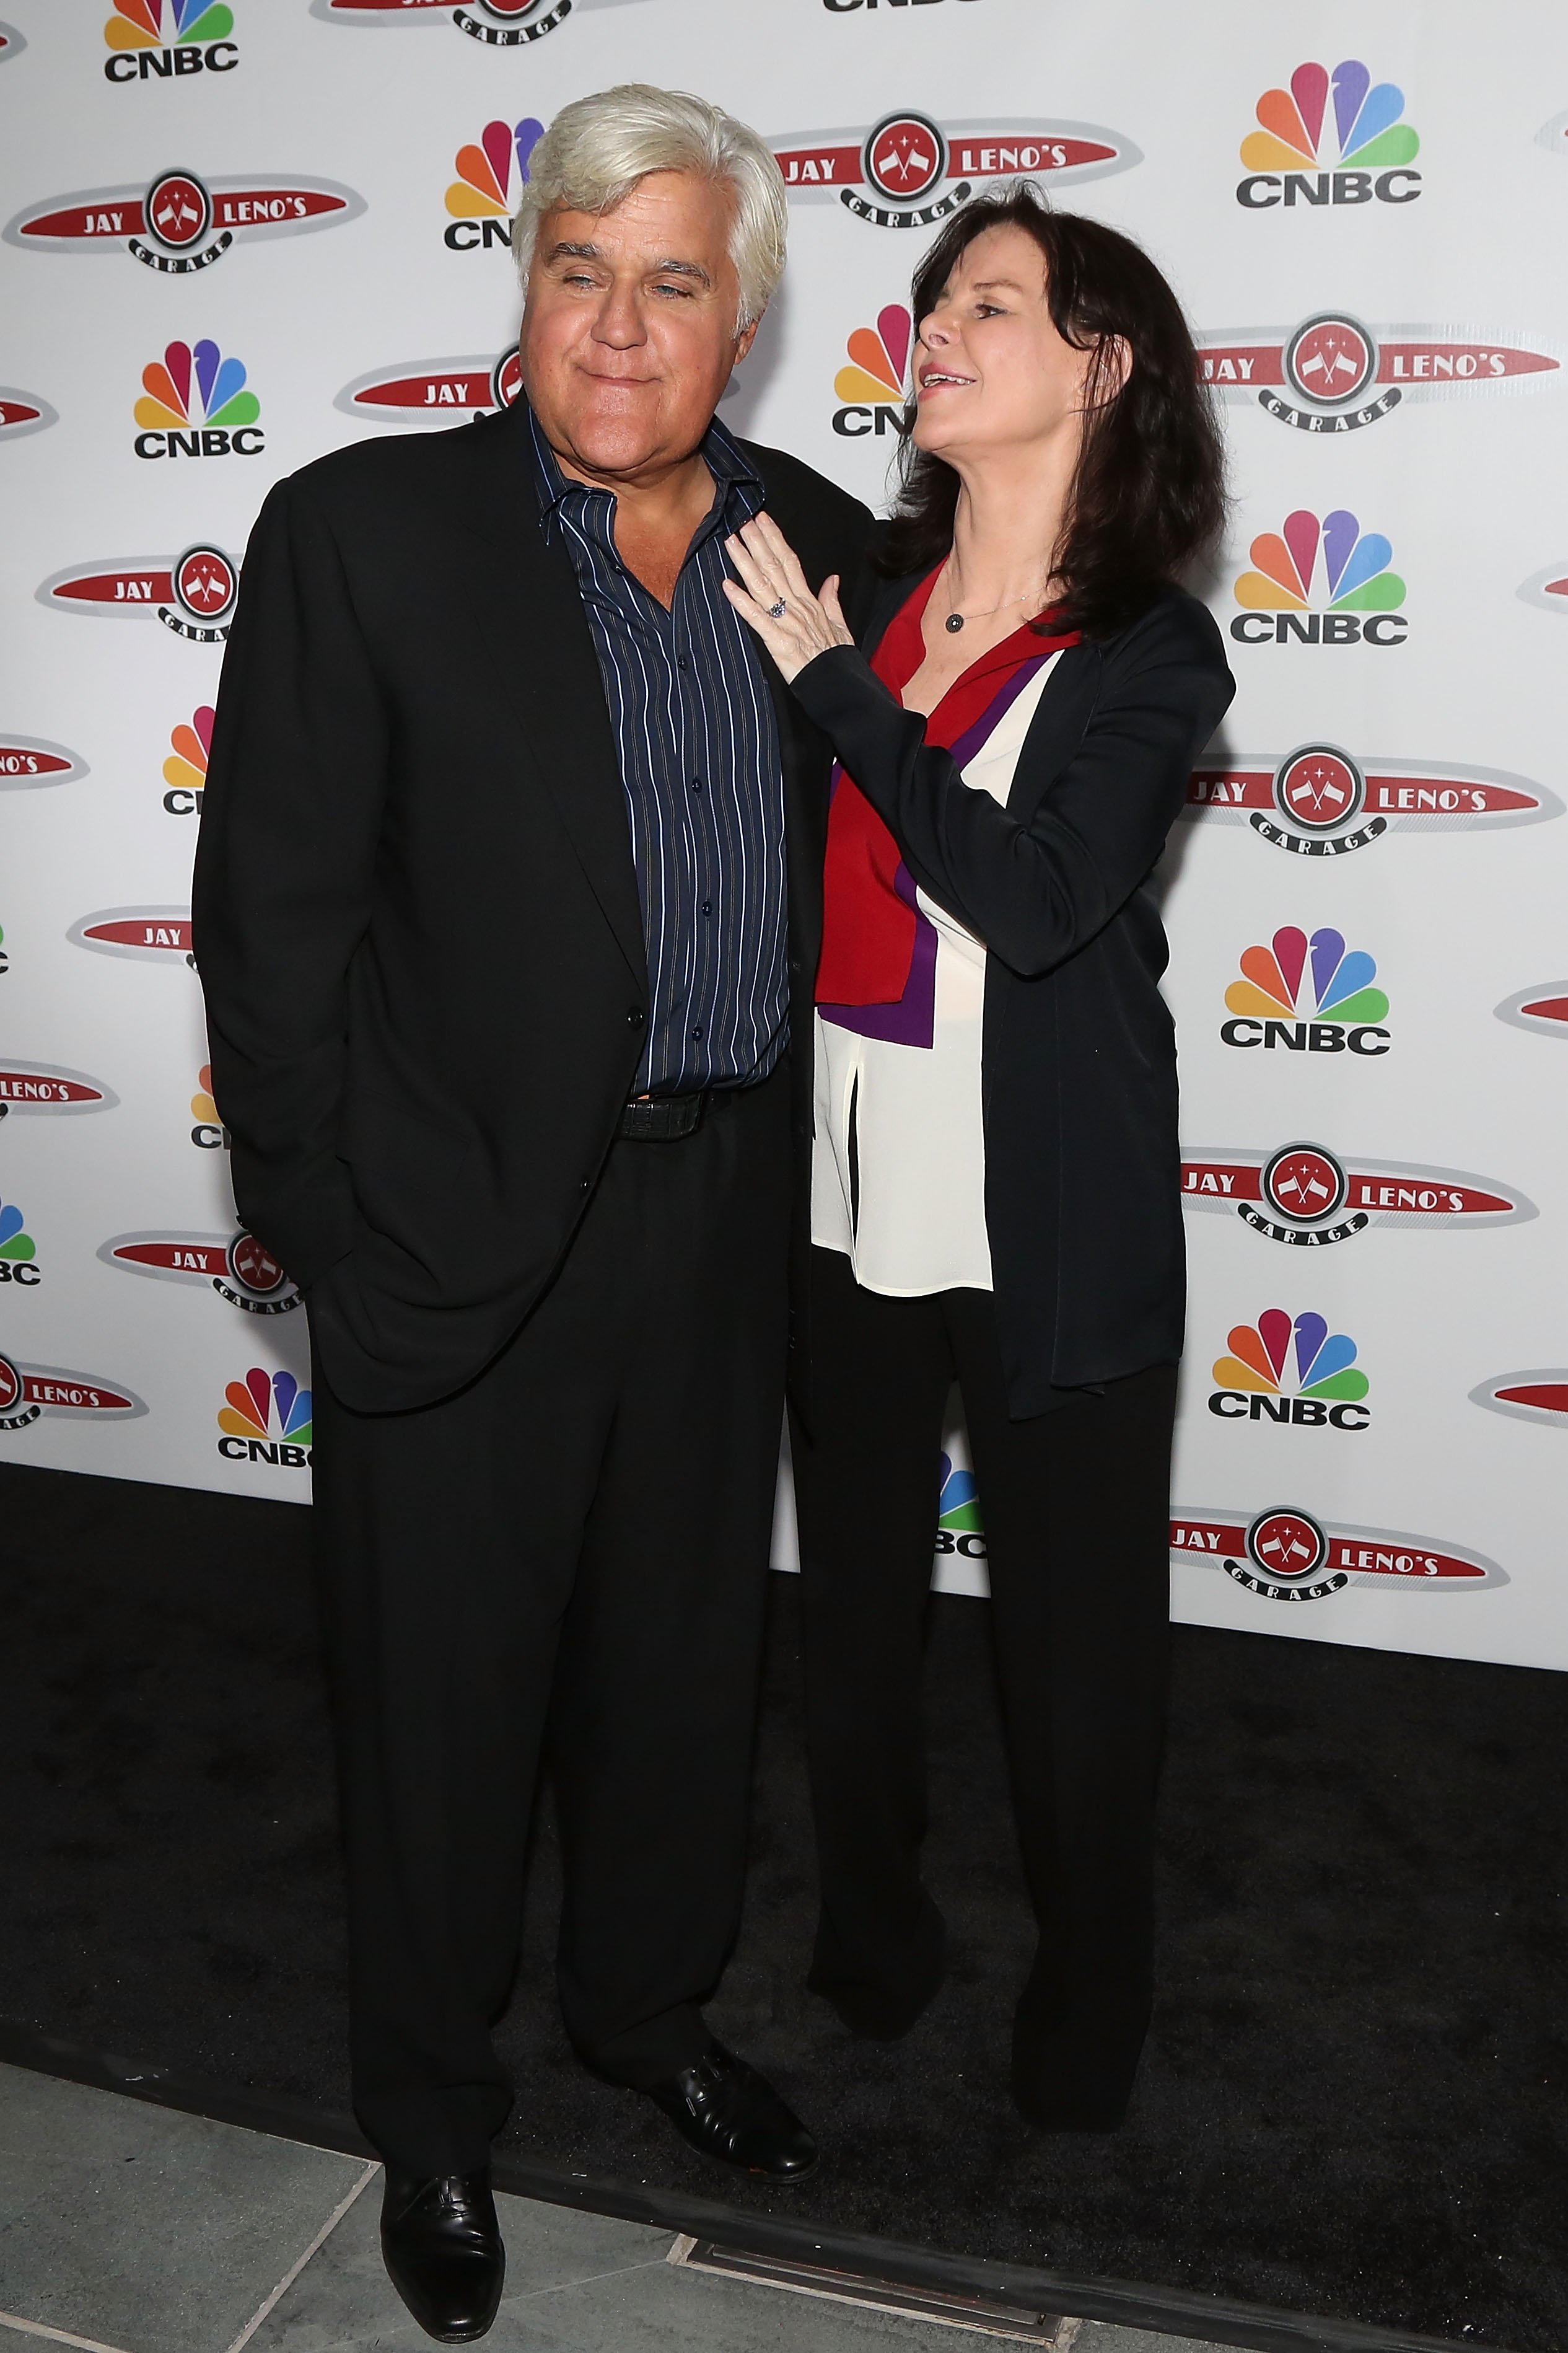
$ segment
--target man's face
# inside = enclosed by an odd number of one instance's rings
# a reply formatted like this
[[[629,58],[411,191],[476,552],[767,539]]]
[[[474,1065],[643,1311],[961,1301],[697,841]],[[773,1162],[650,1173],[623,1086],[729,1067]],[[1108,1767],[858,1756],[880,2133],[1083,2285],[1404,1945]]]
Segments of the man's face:
[[[733,365],[749,352],[756,327],[736,333],[740,285],[728,248],[731,210],[728,191],[687,172],[661,172],[646,176],[619,206],[599,216],[558,207],[540,219],[521,335],[521,370],[529,398],[553,449],[592,478],[637,480],[689,457],[703,438]]]

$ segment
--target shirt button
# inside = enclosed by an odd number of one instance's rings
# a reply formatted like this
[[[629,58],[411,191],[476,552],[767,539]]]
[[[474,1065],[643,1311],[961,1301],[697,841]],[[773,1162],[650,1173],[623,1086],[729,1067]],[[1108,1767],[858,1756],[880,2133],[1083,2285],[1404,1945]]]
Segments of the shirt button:
[[[691,781],[691,788],[694,793],[700,794],[704,788],[703,780],[700,777],[694,777]]]
[[[644,1010],[637,1006],[629,1008],[626,1017],[628,1025],[636,1028],[643,1026],[646,1017]]]
[[[678,669],[682,672],[688,672],[690,667],[689,659],[684,655],[679,655],[678,659]]]
[[[705,901],[702,904],[701,913],[706,917],[711,914],[711,902]]]
[[[691,1035],[694,1040],[700,1041],[703,1039],[704,1032],[702,1025],[697,1025],[692,1029]]]

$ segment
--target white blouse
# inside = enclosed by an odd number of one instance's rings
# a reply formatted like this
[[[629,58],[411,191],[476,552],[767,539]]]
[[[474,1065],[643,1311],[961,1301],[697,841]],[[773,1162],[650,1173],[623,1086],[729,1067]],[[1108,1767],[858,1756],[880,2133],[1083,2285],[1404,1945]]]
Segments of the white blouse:
[[[916,1297],[963,1286],[990,1291],[994,1283],[984,1212],[984,1157],[982,1107],[982,1030],[986,951],[977,937],[921,890],[917,908],[937,932],[933,1038],[930,1049],[864,1036],[816,1014],[812,1241],[848,1255],[858,1283],[886,1295]],[[1059,652],[1042,665],[961,773],[965,785],[1006,804],[1022,746]]]

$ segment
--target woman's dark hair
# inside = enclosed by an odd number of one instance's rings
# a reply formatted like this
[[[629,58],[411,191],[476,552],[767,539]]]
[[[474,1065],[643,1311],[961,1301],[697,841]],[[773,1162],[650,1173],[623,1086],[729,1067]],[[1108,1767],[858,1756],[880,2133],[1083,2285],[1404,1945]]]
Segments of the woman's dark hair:
[[[1088,635],[1107,635],[1136,617],[1220,530],[1226,512],[1223,444],[1186,322],[1168,282],[1137,243],[1096,220],[1051,210],[1026,180],[963,206],[933,245],[916,275],[911,298],[916,325],[933,310],[964,248],[986,229],[1012,226],[1030,236],[1045,256],[1047,306],[1058,333],[1075,348],[1091,351],[1083,438],[1052,569],[1064,585],[1066,617]],[[895,576],[928,570],[950,550],[960,483],[952,467],[907,438],[900,459],[901,489],[885,540],[882,565]],[[1115,338],[1124,339],[1132,357],[1121,388],[1110,391]]]

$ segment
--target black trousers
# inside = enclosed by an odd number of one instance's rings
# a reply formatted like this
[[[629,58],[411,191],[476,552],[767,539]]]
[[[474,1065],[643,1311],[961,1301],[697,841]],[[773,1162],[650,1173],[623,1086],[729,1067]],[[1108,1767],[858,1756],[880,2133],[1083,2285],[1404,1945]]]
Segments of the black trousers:
[[[986,1534],[994,1645],[1017,1832],[1040,1941],[1015,2016],[1014,2090],[1026,2114],[1050,2126],[1100,2128],[1121,2120],[1152,2004],[1152,1819],[1164,1719],[1169,1625],[1169,1465],[1176,1369],[1156,1366],[1025,1421],[1008,1419],[992,1294],[972,1289],[900,1300],[859,1288],[842,1253],[812,1250],[812,1439],[796,1449],[802,1543],[810,1769],[820,1858],[822,1908],[811,1982],[858,2032],[891,2036],[906,2031],[935,1991],[942,1971],[943,1923],[920,1876],[927,1801],[921,1715],[921,1648],[937,1513],[940,1430],[950,1384],[961,1384]]]
[[[317,1387],[316,1543],[336,1723],[349,1889],[352,2042],[355,2114],[384,2157],[419,2176],[479,2169],[513,2096],[490,2040],[517,1969],[526,1831],[547,1725],[560,1800],[565,1887],[557,1976],[566,2026],[580,2053],[617,2081],[644,2087],[691,2063],[707,2041],[699,2004],[718,1980],[738,1925],[765,1577],[783,1401],[791,1162],[787,1075],[714,1098],[700,1130],[676,1142],[617,1141],[553,1284],[500,1357],[457,1397],[393,1417],[359,1415]]]

